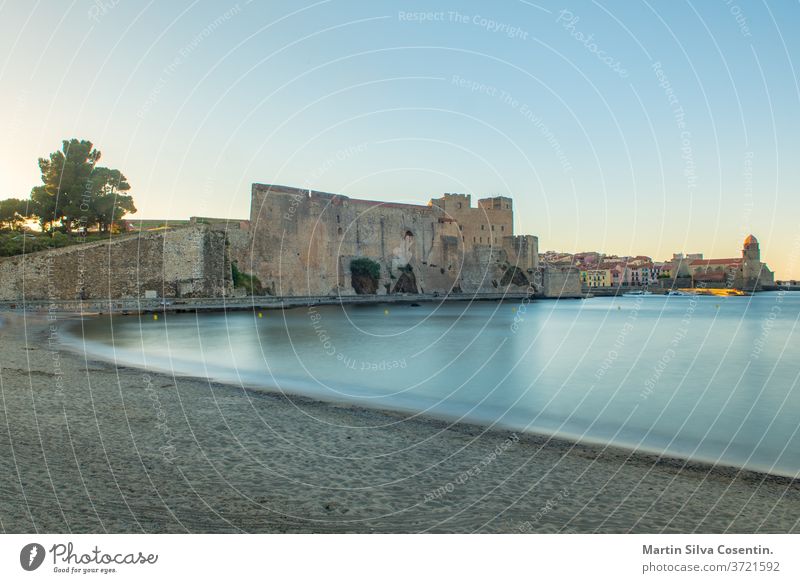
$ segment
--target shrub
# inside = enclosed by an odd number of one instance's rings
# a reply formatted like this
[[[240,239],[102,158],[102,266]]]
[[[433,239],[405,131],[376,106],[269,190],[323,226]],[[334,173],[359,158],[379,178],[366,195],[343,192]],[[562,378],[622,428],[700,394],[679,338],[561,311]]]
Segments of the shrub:
[[[368,277],[376,281],[380,279],[380,266],[377,262],[365,257],[352,259],[350,266],[351,276],[359,276]]]
[[[232,261],[231,266],[232,276],[234,288],[242,288],[246,289],[249,295],[258,295],[262,293],[262,285],[260,281],[256,276],[246,273],[240,272],[236,263]]]

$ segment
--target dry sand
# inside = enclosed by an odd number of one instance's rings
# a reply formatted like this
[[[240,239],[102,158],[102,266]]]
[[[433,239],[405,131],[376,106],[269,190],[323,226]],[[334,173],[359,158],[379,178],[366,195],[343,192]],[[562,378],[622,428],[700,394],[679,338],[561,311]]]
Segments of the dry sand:
[[[6,532],[760,532],[800,532],[800,485],[787,479],[571,443],[425,419],[324,403],[190,378],[151,373],[93,360],[48,344],[49,324],[42,316],[0,315],[0,529]],[[65,321],[55,321],[56,334]]]

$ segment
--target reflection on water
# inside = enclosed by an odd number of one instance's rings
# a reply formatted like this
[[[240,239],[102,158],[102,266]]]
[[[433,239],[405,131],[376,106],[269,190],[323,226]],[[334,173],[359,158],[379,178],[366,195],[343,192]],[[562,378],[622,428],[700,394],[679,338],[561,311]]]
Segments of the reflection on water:
[[[84,338],[74,340],[91,352],[122,362],[322,398],[477,422],[620,445],[790,475],[800,472],[800,439],[798,435],[800,352],[797,328],[800,294],[778,292],[731,298],[650,296],[538,302],[526,305],[511,302],[335,307],[331,306],[278,311],[166,315],[156,321],[147,316],[84,320]]]

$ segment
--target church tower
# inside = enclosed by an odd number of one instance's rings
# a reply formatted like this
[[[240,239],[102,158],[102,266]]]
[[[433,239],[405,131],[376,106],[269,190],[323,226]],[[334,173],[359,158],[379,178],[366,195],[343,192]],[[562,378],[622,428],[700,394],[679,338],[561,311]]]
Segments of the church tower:
[[[741,273],[742,279],[741,288],[752,291],[759,287],[759,279],[762,265],[760,259],[760,253],[759,244],[755,236],[751,234],[746,237],[743,243]]]
[[[742,255],[745,262],[750,261],[760,263],[760,252],[758,240],[752,234],[745,237]]]

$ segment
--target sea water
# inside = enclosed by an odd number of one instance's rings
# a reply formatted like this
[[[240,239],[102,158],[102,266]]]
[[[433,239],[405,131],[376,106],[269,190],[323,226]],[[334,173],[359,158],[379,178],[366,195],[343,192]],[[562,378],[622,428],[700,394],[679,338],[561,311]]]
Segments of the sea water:
[[[92,354],[126,364],[196,376],[307,397],[551,435],[792,476],[800,473],[800,330],[800,293],[770,292],[747,297],[649,296],[550,301],[458,302],[334,306],[214,313],[119,316],[85,319],[72,329],[70,342]]]

